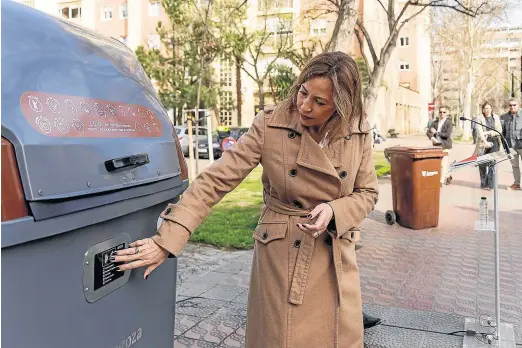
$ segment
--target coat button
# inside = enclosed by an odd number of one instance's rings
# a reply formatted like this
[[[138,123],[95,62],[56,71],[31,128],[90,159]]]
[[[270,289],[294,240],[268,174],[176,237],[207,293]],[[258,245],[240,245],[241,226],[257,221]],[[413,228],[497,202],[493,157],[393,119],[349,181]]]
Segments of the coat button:
[[[295,131],[291,131],[288,133],[288,137],[291,139],[294,139],[296,137],[296,133]]]
[[[294,242],[294,246],[295,248],[299,248],[301,244],[301,240],[295,240]]]
[[[345,136],[346,141],[347,140],[350,140],[351,139],[351,135],[349,135]]]
[[[347,177],[347,172],[345,171],[341,171],[339,174],[340,178],[343,179]]]
[[[165,214],[167,215],[170,214],[171,210],[171,208],[169,207],[165,210]]]
[[[297,173],[297,170],[296,169],[292,169],[289,171],[289,174],[291,177],[295,177]]]
[[[268,233],[266,232],[265,231],[262,235],[262,239],[265,240],[268,238]]]
[[[293,203],[296,208],[302,208],[302,205],[299,201],[295,200],[294,199]]]

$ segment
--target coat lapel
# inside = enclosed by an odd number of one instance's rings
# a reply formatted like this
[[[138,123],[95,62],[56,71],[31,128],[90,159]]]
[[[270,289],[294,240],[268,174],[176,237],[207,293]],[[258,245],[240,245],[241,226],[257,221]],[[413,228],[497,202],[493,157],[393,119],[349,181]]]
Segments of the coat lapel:
[[[329,159],[329,160],[335,168],[339,168],[343,166],[343,160],[342,162],[343,157],[344,143],[346,140],[342,138],[341,138],[334,141],[330,145],[325,148],[322,149],[323,151]]]
[[[301,141],[296,163],[298,165],[324,173],[340,179],[336,169],[347,165],[345,155],[345,142],[350,141],[352,135],[358,133],[367,133],[371,130],[369,124],[366,120],[362,125],[361,130],[357,125],[350,127],[342,121],[339,127],[343,130],[337,133],[328,146],[322,148],[302,125],[299,121],[299,117],[295,111],[285,116],[283,112],[277,112],[277,108],[267,123],[268,127],[282,128],[292,130],[301,135]]]
[[[298,165],[324,173],[332,176],[338,178],[338,174],[334,167],[333,163],[327,155],[319,145],[308,132],[306,129],[305,129],[302,135],[301,141],[296,163]]]

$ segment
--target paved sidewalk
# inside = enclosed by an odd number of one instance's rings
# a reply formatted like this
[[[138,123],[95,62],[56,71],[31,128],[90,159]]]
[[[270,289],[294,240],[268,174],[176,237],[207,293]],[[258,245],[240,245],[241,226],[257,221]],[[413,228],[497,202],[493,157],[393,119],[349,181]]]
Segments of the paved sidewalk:
[[[366,331],[365,346],[371,348],[405,347],[448,348],[462,346],[462,338],[447,333],[463,330],[465,316],[477,317],[481,314],[494,315],[494,273],[493,234],[473,232],[474,219],[478,218],[478,203],[481,196],[487,196],[492,209],[493,193],[479,190],[478,168],[466,168],[452,174],[453,184],[442,188],[439,227],[416,232],[397,225],[389,226],[385,223],[384,212],[392,208],[390,179],[382,179],[380,185],[380,199],[375,209],[364,223],[362,247],[357,253],[361,272],[361,282],[365,311],[383,318],[385,324]],[[244,339],[246,304],[252,251],[223,251],[209,247],[190,244],[179,260],[175,339],[175,347],[242,347]],[[500,193],[501,245],[501,283],[502,321],[514,323],[517,343],[522,346],[522,204],[522,191],[513,192],[502,189]],[[415,136],[391,140],[376,146],[376,149],[397,145],[428,145],[426,137]],[[451,155],[451,161],[469,157],[474,147],[470,145],[457,144]],[[500,182],[503,189],[512,183],[511,168],[507,162],[500,166]]]

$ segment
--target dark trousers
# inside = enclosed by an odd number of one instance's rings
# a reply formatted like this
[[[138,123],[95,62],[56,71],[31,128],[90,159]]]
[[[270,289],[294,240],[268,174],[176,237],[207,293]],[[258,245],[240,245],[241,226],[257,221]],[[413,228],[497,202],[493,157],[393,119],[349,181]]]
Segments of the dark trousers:
[[[485,164],[487,165],[480,165],[479,168],[480,178],[481,184],[481,188],[493,188],[493,172],[489,165]]]
[[[484,187],[493,188],[493,170],[487,164],[485,165],[479,165],[479,171],[481,184],[481,188],[486,188]],[[489,149],[485,149],[484,154],[488,154],[491,153],[496,152],[499,150],[495,139],[494,145],[493,147]]]

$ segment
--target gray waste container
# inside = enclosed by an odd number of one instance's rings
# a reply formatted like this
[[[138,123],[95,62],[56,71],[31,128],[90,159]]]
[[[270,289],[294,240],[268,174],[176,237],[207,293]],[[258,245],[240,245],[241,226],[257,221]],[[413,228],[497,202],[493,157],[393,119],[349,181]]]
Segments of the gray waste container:
[[[2,123],[2,174],[1,285],[2,297],[1,346],[12,348],[108,348],[121,347],[172,348],[175,310],[176,260],[171,258],[144,281],[142,269],[120,273],[108,259],[110,252],[127,246],[131,241],[150,236],[155,232],[158,216],[169,202],[175,202],[187,186],[186,165],[171,123],[152,86],[132,52],[123,44],[17,3],[4,0],[2,4],[2,88],[1,101]]]

